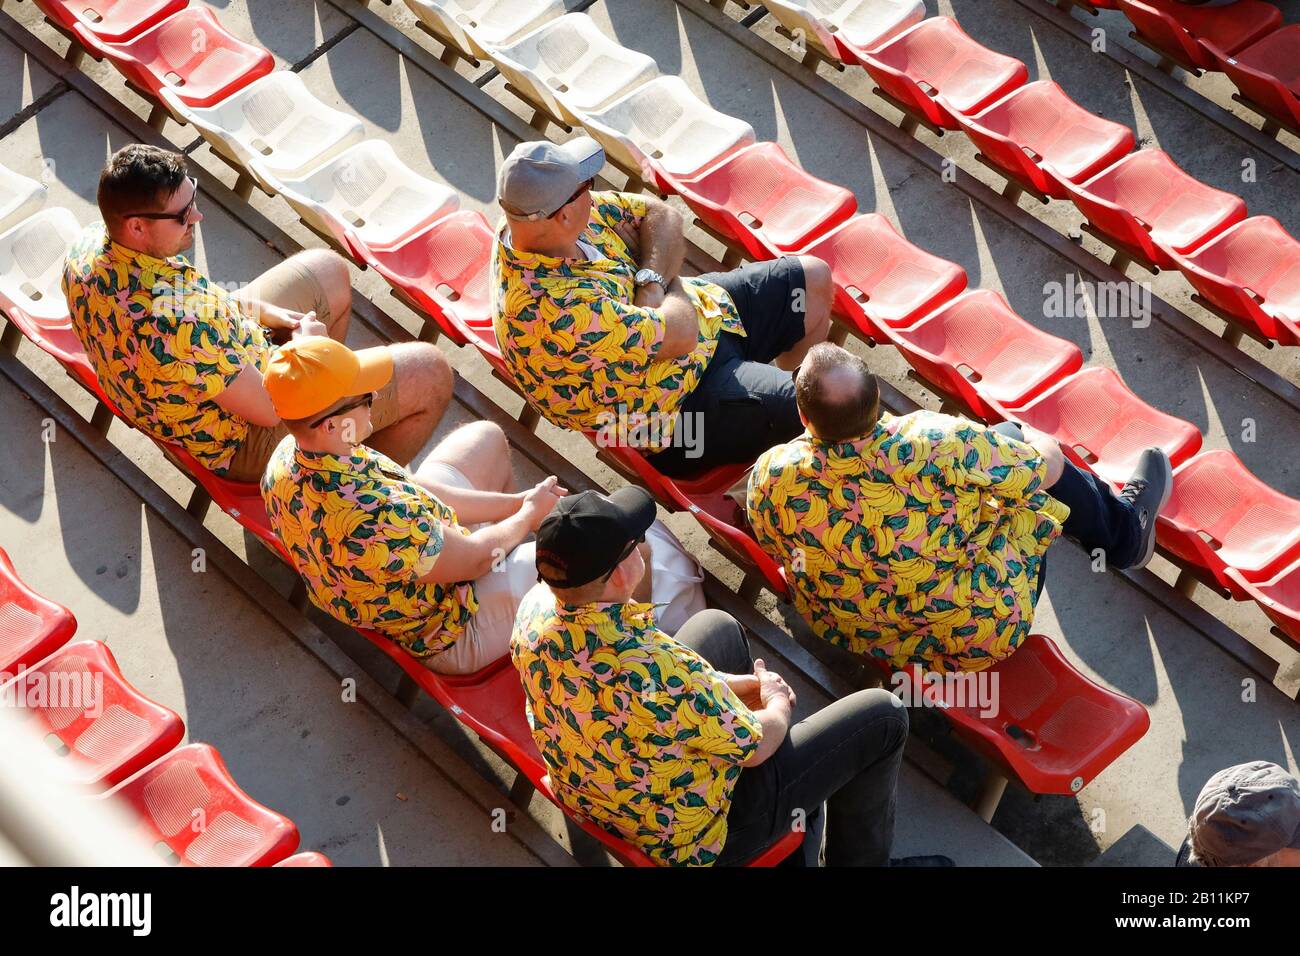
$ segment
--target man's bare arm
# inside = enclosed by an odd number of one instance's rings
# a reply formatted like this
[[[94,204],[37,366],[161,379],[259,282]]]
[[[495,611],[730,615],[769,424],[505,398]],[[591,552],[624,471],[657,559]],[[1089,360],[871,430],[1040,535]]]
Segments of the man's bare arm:
[[[670,283],[679,276],[685,257],[684,220],[680,213],[659,198],[647,198],[647,212],[640,225],[638,248],[632,253],[640,267],[658,272]]]
[[[694,303],[688,296],[679,278],[671,280],[666,294],[659,305],[655,306],[665,319],[665,335],[656,357],[660,359],[673,359],[687,355],[697,345],[700,329],[700,321]],[[637,304],[642,305],[638,298]]]

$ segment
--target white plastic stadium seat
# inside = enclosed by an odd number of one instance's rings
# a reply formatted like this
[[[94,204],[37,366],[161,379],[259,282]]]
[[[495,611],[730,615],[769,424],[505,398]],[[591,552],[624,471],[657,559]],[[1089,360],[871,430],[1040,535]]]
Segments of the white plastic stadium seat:
[[[81,233],[82,227],[70,211],[61,207],[51,207],[38,212],[0,236],[0,309],[8,312],[16,308],[39,323],[56,324],[67,319],[68,312],[66,300],[61,288],[62,271],[68,252]]]
[[[800,31],[814,47],[838,60],[842,59],[835,42],[836,36],[849,46],[861,50],[871,49],[887,41],[925,18],[924,0],[772,0],[763,4],[773,16],[792,32]]]
[[[48,190],[46,185],[14,172],[0,165],[0,232],[7,230],[35,213],[44,204]]]
[[[324,163],[364,138],[364,127],[357,117],[328,107],[308,91],[300,75],[283,69],[261,78],[215,106],[203,109],[188,107],[166,87],[160,92],[171,109],[195,125],[211,147],[250,173],[268,192],[278,192],[280,180],[301,178],[311,169]]]
[[[280,180],[280,194],[311,227],[334,237],[343,248],[350,246],[346,234],[350,229],[365,246],[378,250],[391,247],[460,207],[457,192],[418,174],[402,163],[390,144],[371,138],[356,144],[302,178]]]
[[[554,115],[571,123],[579,123],[581,115],[599,110],[658,75],[657,65],[651,57],[624,47],[602,33],[586,13],[573,13],[557,19],[510,45],[494,49],[489,53],[503,75],[521,92],[539,102]]]
[[[472,58],[489,57],[493,47],[510,43],[565,13],[564,0],[405,0],[406,5],[440,40]]]
[[[677,177],[687,178],[755,141],[755,132],[749,124],[713,109],[699,99],[678,76],[661,76],[636,89],[604,110],[584,117],[583,123],[594,138],[600,141],[610,159],[631,169],[639,168],[652,177],[655,166]]]

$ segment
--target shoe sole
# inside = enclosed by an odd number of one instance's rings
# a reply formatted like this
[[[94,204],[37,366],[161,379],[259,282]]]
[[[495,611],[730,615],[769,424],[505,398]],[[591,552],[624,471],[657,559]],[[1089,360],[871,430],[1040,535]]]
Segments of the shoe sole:
[[[1162,459],[1165,465],[1165,481],[1163,494],[1159,504],[1154,512],[1150,526],[1150,533],[1145,552],[1140,561],[1129,568],[1129,570],[1139,570],[1145,568],[1152,558],[1155,550],[1157,536],[1156,532],[1159,514],[1167,503],[1171,496],[1173,487],[1172,463],[1166,454]]]

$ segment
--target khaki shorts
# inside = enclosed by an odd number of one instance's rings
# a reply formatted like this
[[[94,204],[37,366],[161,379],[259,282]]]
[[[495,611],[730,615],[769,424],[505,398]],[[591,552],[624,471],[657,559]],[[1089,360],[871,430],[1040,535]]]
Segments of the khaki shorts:
[[[274,450],[289,433],[283,423],[272,427],[250,425],[247,436],[232,458],[223,477],[231,481],[259,482]],[[378,393],[371,410],[372,431],[378,432],[396,422],[398,418],[397,380],[395,374]]]
[[[247,296],[291,311],[304,313],[315,312],[318,320],[332,330],[334,321],[328,298],[317,276],[297,258],[290,258],[271,268],[250,283],[243,292]],[[271,427],[250,425],[248,433],[221,475],[228,480],[255,482],[260,480],[274,450],[288,433],[287,427],[281,424]],[[377,432],[396,422],[398,415],[396,376],[379,393],[371,411],[372,430]]]

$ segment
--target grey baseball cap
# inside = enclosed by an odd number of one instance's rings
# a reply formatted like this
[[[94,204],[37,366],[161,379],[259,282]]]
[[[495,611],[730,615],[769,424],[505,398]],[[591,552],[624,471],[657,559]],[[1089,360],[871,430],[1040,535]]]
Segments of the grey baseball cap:
[[[573,197],[583,183],[595,178],[604,166],[605,156],[603,149],[595,140],[588,137],[580,137],[562,145],[544,141],[520,143],[506,159],[501,168],[498,179],[498,203],[513,219],[536,220],[551,216]]]
[[[1266,761],[1254,761],[1228,768],[1214,775],[1201,791],[1189,822],[1189,839],[1194,860],[1205,866],[1247,866],[1286,848],[1300,849],[1300,782],[1280,766]]]

